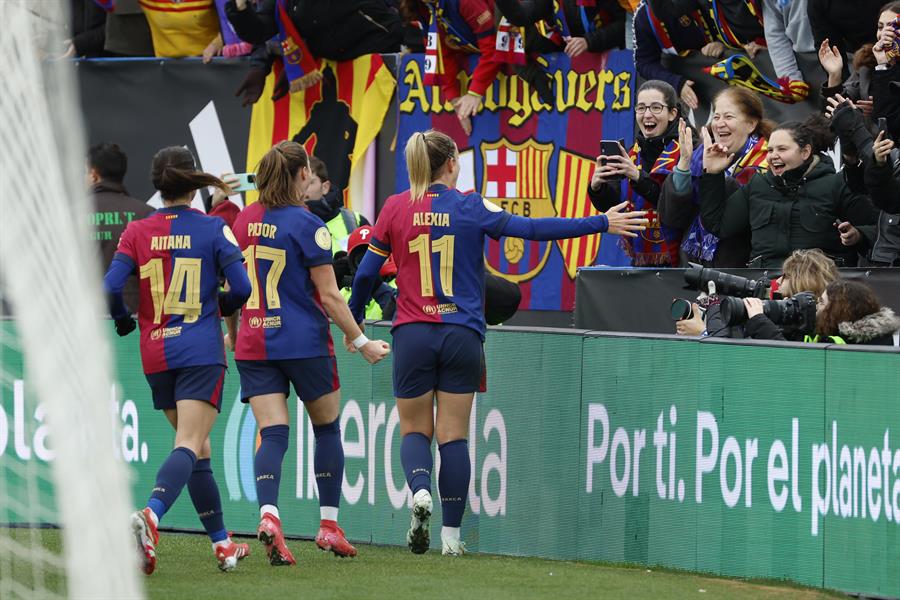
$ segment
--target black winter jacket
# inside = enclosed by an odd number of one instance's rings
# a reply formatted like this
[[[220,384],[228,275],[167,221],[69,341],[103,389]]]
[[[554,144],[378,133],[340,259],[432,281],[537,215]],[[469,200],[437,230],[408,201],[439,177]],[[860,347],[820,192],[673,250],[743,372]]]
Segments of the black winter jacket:
[[[832,46],[837,46],[841,51],[851,54],[864,44],[873,42],[876,36],[876,26],[883,0],[858,0],[854,2],[846,0],[809,0],[807,7],[808,15],[813,34],[815,47],[819,47],[824,39],[828,38]]]
[[[298,31],[315,57],[336,60],[349,60],[366,54],[399,52],[403,34],[400,16],[382,0],[288,0],[288,11]],[[226,5],[226,14],[239,37],[252,44],[261,44],[279,33],[275,13],[276,0],[263,0],[255,11],[249,6],[244,10],[238,11],[234,0],[229,0]]]
[[[779,177],[769,172],[756,174],[748,183],[730,196],[726,196],[724,174],[704,174],[700,179],[701,222],[707,230],[724,239],[751,231],[751,263],[761,268],[779,268],[794,249],[818,248],[836,260],[838,266],[855,266],[857,262],[857,249],[843,246],[834,223],[837,218],[858,225],[875,224],[878,213],[867,198],[850,192],[842,176],[836,173],[829,161],[815,156],[801,166]]]
[[[594,7],[583,7],[578,5],[576,0],[564,0],[562,3],[565,15],[572,37],[583,37],[587,40],[588,51],[597,53],[612,49],[625,47],[625,12],[620,5],[617,0],[602,0]],[[596,13],[604,16],[602,26],[591,32],[587,32],[582,21],[582,9],[584,9],[586,18],[590,19]]]

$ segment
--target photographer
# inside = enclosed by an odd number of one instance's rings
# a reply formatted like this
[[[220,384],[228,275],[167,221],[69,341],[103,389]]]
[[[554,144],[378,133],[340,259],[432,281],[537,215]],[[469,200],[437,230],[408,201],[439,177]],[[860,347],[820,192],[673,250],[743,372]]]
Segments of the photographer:
[[[785,339],[783,332],[771,319],[764,314],[763,296],[772,296],[775,291],[784,298],[789,298],[801,292],[808,292],[812,294],[810,309],[829,284],[840,277],[835,262],[818,249],[794,251],[785,261],[782,275],[769,284],[764,281],[752,281],[711,270],[693,270],[686,272],[685,279],[694,287],[707,289],[709,279],[716,282],[718,295],[701,299],[706,311],[705,319],[701,314],[699,305],[694,303],[691,318],[676,321],[676,332],[680,335],[708,335],[714,337],[765,339]],[[729,296],[750,296],[743,298],[744,311],[727,310],[727,315],[722,314],[721,303],[734,304],[738,299]],[[788,337],[797,340],[803,340],[803,332],[793,331]]]
[[[866,285],[860,282],[845,280],[837,280],[827,287],[817,306],[816,323],[816,337],[811,341],[822,342],[832,341],[836,343],[895,346],[894,335],[900,328],[900,320],[890,308],[881,306],[873,291]]]

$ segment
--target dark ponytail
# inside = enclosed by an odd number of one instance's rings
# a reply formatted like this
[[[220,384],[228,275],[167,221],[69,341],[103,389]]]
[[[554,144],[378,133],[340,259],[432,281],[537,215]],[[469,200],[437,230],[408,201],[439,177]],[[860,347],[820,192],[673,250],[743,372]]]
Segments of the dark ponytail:
[[[193,154],[186,148],[179,145],[160,149],[153,158],[150,176],[155,189],[159,191],[163,200],[174,200],[181,198],[198,189],[211,186],[230,194],[232,190],[222,181],[213,175],[197,170]]]
[[[773,131],[788,131],[800,148],[811,145],[813,155],[829,150],[835,144],[835,135],[830,128],[829,122],[822,114],[813,114],[803,122],[792,121],[779,124]]]

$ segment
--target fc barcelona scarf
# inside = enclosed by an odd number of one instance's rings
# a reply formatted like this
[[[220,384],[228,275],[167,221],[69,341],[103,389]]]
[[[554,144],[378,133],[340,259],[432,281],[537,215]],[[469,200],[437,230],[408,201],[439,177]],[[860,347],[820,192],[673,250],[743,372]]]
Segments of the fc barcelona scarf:
[[[562,6],[557,0],[554,0],[553,4],[554,14],[552,19],[545,19],[534,24],[540,34],[558,46],[565,46],[565,39],[571,36]]]
[[[114,12],[115,8],[115,0],[94,0],[94,3],[107,12]]]
[[[496,39],[497,60],[510,64],[514,64],[521,65],[526,63],[526,57],[523,38],[521,28],[512,26],[506,18],[502,17],[497,30]]]
[[[711,0],[710,15],[717,29],[719,39],[727,46],[734,49],[739,49],[743,48],[745,42],[739,39],[729,24],[721,7],[721,0]],[[762,26],[763,22],[762,12],[758,4],[757,0],[744,0],[744,4],[748,12],[757,19],[758,23]],[[748,42],[753,40],[745,40]]]
[[[790,80],[785,77],[773,80],[763,75],[747,56],[741,54],[737,54],[704,69],[708,73],[726,82],[730,85],[744,87],[786,104],[791,104],[805,100],[809,93],[809,86],[806,82],[799,80]]]
[[[466,53],[475,54],[479,53],[477,40],[465,22],[461,20],[458,8],[458,4],[449,0],[430,0],[425,3],[429,11],[429,28],[427,36],[425,58],[425,71],[424,84],[429,85],[438,85],[439,77],[444,74],[443,45],[441,34],[445,35],[450,45]]]
[[[735,162],[725,170],[725,175],[733,178],[742,186],[747,184],[756,173],[767,169],[767,144],[765,139],[755,134],[748,137]],[[720,239],[706,230],[702,225],[698,216],[692,224],[681,246],[688,257],[705,261],[713,260]],[[690,167],[693,183],[693,201],[695,205],[699,205],[700,192],[699,187],[699,181],[703,171],[703,145],[694,150]]]
[[[661,224],[654,206],[650,204],[641,196],[635,192],[628,178],[621,182],[624,197],[629,201],[628,210],[648,210],[649,224],[643,232],[639,232],[637,238],[620,237],[619,246],[632,260],[633,266],[677,266],[679,262],[679,245],[681,238],[681,231]],[[649,176],[661,186],[668,174],[672,172],[679,159],[680,147],[677,140],[672,140],[666,146],[649,171]],[[635,143],[629,153],[629,157],[640,170],[642,161],[639,145]]]
[[[276,0],[276,20],[283,52],[283,63],[292,93],[308,87],[321,80],[322,76],[317,62],[309,51],[305,42],[299,34],[287,10],[286,0]]]

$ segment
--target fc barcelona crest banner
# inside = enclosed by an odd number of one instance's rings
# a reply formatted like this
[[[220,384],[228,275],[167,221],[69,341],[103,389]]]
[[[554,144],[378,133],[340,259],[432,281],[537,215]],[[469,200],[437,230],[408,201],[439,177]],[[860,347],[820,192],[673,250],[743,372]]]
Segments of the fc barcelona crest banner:
[[[452,136],[460,150],[461,171],[458,186],[461,191],[475,191],[514,214],[527,217],[582,217],[597,213],[586,195],[602,139],[622,140],[629,148],[633,138],[634,68],[631,52],[617,51],[601,54],[586,53],[573,59],[561,53],[546,56],[547,70],[553,81],[554,105],[547,104],[512,70],[502,71],[485,95],[482,107],[473,119],[473,133],[466,137],[449,102],[444,102],[437,86],[425,86],[424,55],[406,55],[401,63],[398,76],[397,192],[409,187],[402,150],[411,134],[433,128]],[[536,242],[515,238],[487,239],[484,250],[486,269],[519,284],[523,295],[521,310],[572,310],[574,306],[574,280],[578,267],[599,264],[618,266],[629,264],[613,237],[592,236],[555,242]]]

